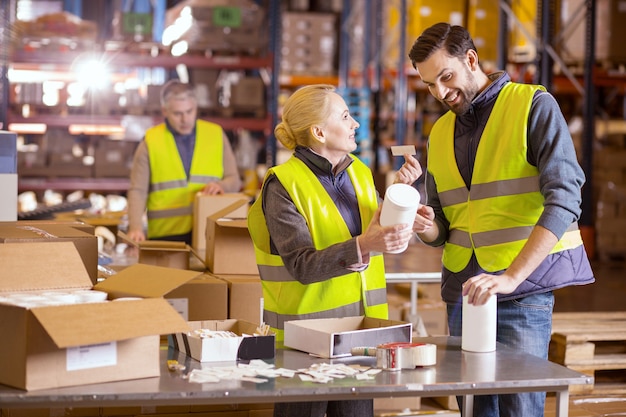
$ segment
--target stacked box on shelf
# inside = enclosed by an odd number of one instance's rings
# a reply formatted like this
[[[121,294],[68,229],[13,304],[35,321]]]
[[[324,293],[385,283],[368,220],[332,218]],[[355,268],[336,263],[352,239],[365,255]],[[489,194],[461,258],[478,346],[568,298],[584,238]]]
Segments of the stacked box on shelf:
[[[595,218],[596,247],[599,257],[604,260],[619,259],[626,259],[626,124],[622,119],[612,121],[601,121],[596,124],[598,138],[597,145],[594,150],[593,172],[594,186],[594,198],[596,202]]]
[[[601,260],[626,260],[626,184],[617,185],[611,182],[606,182],[601,187],[596,207],[596,249]],[[626,153],[621,153],[621,158],[626,158]]]
[[[181,27],[182,23],[190,19],[190,24],[184,25],[187,29],[173,42],[186,41],[190,50],[206,53],[260,55],[266,48],[268,39],[265,12],[263,8],[251,0],[184,0],[166,11],[166,27],[164,35],[169,31],[177,31],[169,28]]]
[[[626,3],[622,0],[614,0],[611,2],[610,21],[610,36],[605,37],[609,39],[608,54],[608,59],[613,63],[626,64],[626,43],[623,41],[626,37],[626,26],[624,22],[626,18]]]
[[[463,0],[449,0],[445,2],[434,0],[420,0],[411,2],[407,9],[408,17],[408,30],[409,38],[411,43],[427,28],[438,22],[447,22],[453,24],[462,24],[466,11],[465,6],[466,2]]]
[[[94,46],[98,36],[98,28],[95,22],[88,20],[84,20],[79,17],[68,12],[59,12],[55,13],[46,13],[31,21],[17,20],[11,26],[11,34],[15,35],[10,37],[15,49],[28,51],[37,49],[64,52],[71,50],[91,50]]]
[[[45,150],[36,145],[31,147],[26,147],[19,149],[17,155],[18,173],[20,177],[37,176],[44,176],[48,174],[47,165],[47,158]]]
[[[511,26],[509,33],[509,60],[513,62],[529,62],[535,59],[537,52],[537,48],[535,44],[534,36],[537,32],[537,23],[538,19],[537,2],[530,0],[512,0],[510,7],[517,19],[519,24]]]
[[[499,15],[499,7],[498,3],[490,0],[475,0],[468,3],[467,26],[468,30],[472,36],[475,45],[478,51],[481,63],[484,65],[488,63],[495,66],[498,57]]]
[[[218,108],[218,94],[217,83],[221,71],[219,69],[207,68],[190,68],[189,70],[191,83],[194,85],[200,113],[207,113],[212,114],[216,112]],[[160,92],[161,86],[155,86],[152,94],[154,98],[148,100],[155,111],[160,111]]]
[[[586,32],[586,2],[583,0],[561,0],[561,7],[560,18],[557,22],[559,32],[562,33],[561,40],[556,46],[560,58],[566,63],[570,65],[583,65],[586,53],[586,44],[585,40]],[[596,3],[596,33],[595,56],[598,61],[601,62],[608,60],[609,48],[609,40],[611,37],[611,19],[610,6],[611,0],[598,0]]]
[[[466,11],[464,0],[449,0],[444,2],[435,0],[414,0],[407,3],[406,18],[406,27],[401,28],[400,1],[387,1],[383,3],[384,25],[384,39],[383,50],[379,52],[383,58],[383,65],[388,68],[396,68],[399,62],[406,62],[409,67],[410,65],[406,57],[407,51],[399,50],[401,30],[404,29],[408,45],[412,45],[416,38],[428,27],[439,22],[447,22],[453,24],[463,24]]]
[[[138,144],[136,141],[112,140],[102,138],[98,140],[96,147],[95,154],[94,172],[96,177],[129,177],[133,159],[134,152]]]
[[[70,135],[61,129],[54,129],[47,132],[46,136],[48,155],[48,176],[69,177],[89,177],[93,176],[93,163],[89,158],[85,158],[89,152],[89,148],[88,138],[84,137],[75,137]]]
[[[251,115],[258,118],[264,117],[266,112],[266,98],[265,93],[266,91],[265,84],[262,78],[258,76],[246,76],[239,79],[232,87],[230,104],[232,111],[235,115]]]
[[[337,38],[337,15],[328,13],[312,13],[284,12],[282,16],[282,28],[281,67],[281,72],[285,74],[332,75],[336,73]]]

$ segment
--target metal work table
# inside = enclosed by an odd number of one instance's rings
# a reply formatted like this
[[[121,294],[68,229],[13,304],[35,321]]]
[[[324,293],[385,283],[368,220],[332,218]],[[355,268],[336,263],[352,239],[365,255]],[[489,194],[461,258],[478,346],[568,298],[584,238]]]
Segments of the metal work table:
[[[471,353],[461,351],[461,338],[453,337],[414,338],[415,342],[435,343],[437,347],[437,364],[431,367],[394,371],[381,371],[373,380],[358,380],[353,377],[338,379],[326,384],[301,381],[297,376],[293,378],[276,378],[264,383],[233,381],[199,384],[189,382],[178,373],[167,371],[166,359],[176,359],[187,366],[187,370],[209,366],[224,366],[224,362],[202,364],[171,350],[163,350],[161,354],[162,369],[160,377],[33,391],[28,392],[0,385],[0,408],[139,406],[219,404],[267,403],[325,399],[330,400],[374,398],[383,397],[463,395],[466,406],[463,416],[472,417],[473,395],[543,391],[556,393],[556,417],[568,416],[569,395],[568,386],[593,383],[593,378],[562,366],[530,355],[516,353],[500,344],[494,353]],[[352,357],[330,360],[313,357],[303,352],[287,349],[277,349],[274,366],[292,369],[306,368],[315,363],[357,363],[363,365],[375,365],[375,357]]]

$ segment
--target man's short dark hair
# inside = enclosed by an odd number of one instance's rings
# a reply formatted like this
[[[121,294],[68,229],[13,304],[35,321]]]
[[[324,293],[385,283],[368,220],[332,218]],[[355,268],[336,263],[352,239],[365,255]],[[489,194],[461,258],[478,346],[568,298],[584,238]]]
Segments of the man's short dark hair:
[[[425,61],[436,51],[444,48],[447,54],[453,57],[462,58],[465,56],[468,50],[477,50],[469,33],[464,27],[456,25],[451,25],[444,22],[440,22],[426,29],[415,41],[408,55],[414,68],[417,64]]]

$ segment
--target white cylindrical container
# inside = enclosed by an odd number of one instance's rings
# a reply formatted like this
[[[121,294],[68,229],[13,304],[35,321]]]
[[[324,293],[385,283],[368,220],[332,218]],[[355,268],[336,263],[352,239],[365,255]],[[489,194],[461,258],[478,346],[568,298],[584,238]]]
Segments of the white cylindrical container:
[[[463,296],[462,319],[462,350],[473,352],[490,352],[495,351],[496,347],[497,311],[497,296],[491,296],[485,305],[473,305],[468,303],[468,296]]]
[[[382,206],[380,218],[380,225],[387,226],[399,224],[408,224],[412,227],[420,201],[420,196],[418,191],[410,185],[398,183],[399,184],[393,184],[387,188]],[[408,243],[405,247],[401,249],[389,253],[400,253],[407,249]]]

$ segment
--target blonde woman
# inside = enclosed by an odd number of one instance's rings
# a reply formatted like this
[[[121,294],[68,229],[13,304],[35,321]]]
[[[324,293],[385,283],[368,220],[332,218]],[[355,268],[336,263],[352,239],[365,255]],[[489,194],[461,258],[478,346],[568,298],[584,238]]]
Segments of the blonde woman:
[[[255,245],[258,266],[263,285],[264,307],[264,320],[276,332],[278,342],[283,341],[283,325],[286,320],[354,316],[388,317],[388,311],[382,252],[397,250],[406,245],[413,235],[412,225],[379,226],[378,198],[371,170],[351,153],[356,149],[355,133],[359,125],[352,116],[343,98],[329,85],[310,85],[297,90],[285,103],[281,122],[275,128],[275,136],[285,147],[294,151],[288,161],[269,170],[263,184],[260,198],[254,204],[249,215],[249,229]],[[275,404],[274,416],[361,417],[373,415],[373,400],[351,400]]]

